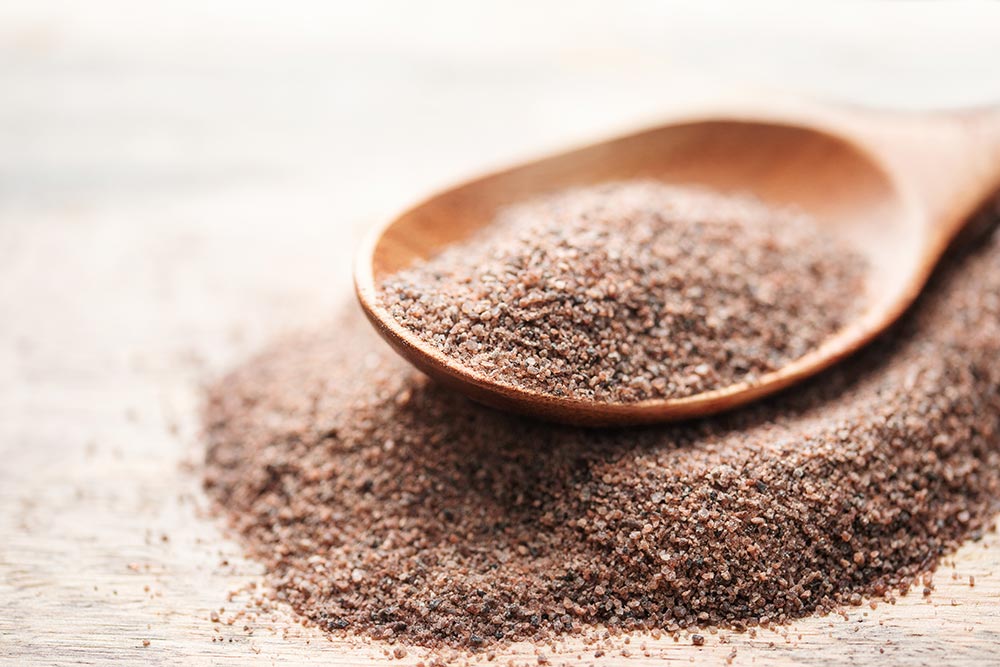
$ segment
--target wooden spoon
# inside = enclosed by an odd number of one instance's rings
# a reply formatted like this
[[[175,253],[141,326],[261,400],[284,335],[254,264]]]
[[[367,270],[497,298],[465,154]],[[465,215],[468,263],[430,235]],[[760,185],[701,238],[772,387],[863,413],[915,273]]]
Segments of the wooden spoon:
[[[669,421],[718,413],[774,393],[824,369],[863,346],[898,319],[920,292],[941,256],[967,219],[1000,185],[1000,110],[921,114],[876,112],[796,103],[782,105],[782,110],[714,113],[684,119],[507,169],[457,186],[420,203],[389,223],[359,253],[355,273],[356,291],[364,311],[382,336],[403,356],[431,377],[485,404],[546,419],[585,425],[622,425]],[[868,304],[859,317],[808,354],[751,382],[743,382],[682,398],[616,404],[554,397],[499,384],[442,353],[399,324],[379,302],[378,285],[387,276],[434,255],[490,224],[499,208],[552,190],[631,178],[655,179],[676,184],[696,184],[720,190],[750,192],[771,205],[795,205],[851,242],[868,257],[870,266]]]

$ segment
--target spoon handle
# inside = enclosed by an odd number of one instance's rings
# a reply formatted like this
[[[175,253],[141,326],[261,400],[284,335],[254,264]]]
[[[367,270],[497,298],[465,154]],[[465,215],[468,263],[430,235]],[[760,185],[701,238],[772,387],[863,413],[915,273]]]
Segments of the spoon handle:
[[[1000,189],[1000,106],[959,111],[899,115],[895,119],[883,118],[888,126],[882,126],[879,137],[872,136],[872,145],[876,147],[913,204],[923,210],[935,246],[942,251],[961,229],[969,215],[990,196]]]

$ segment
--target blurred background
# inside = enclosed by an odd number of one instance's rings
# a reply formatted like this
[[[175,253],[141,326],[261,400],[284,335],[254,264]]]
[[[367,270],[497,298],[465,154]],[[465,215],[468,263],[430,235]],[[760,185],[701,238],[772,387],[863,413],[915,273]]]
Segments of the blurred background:
[[[5,0],[0,6],[0,243],[7,286],[19,280],[41,290],[43,274],[11,274],[11,264],[31,253],[41,224],[53,226],[43,237],[70,235],[82,281],[95,279],[86,244],[105,233],[113,245],[134,247],[154,237],[183,257],[219,239],[262,279],[256,298],[267,298],[289,279],[298,286],[343,279],[347,261],[351,230],[383,219],[428,190],[479,170],[650,121],[687,102],[740,88],[794,91],[870,104],[915,108],[1000,103],[1000,2],[565,2],[552,0],[513,2],[305,2],[177,0],[173,2]],[[294,308],[297,298],[277,297],[280,308]],[[9,298],[0,303],[0,317],[11,315]],[[288,274],[287,254],[295,255],[295,276]],[[168,247],[156,251],[172,260]]]
[[[784,2],[404,1],[324,2],[73,0],[3,0],[0,4],[0,457],[0,629],[19,664],[46,663],[46,650],[137,647],[135,637],[169,638],[178,625],[196,629],[244,566],[223,574],[209,566],[223,550],[237,564],[240,552],[177,498],[197,497],[197,482],[176,464],[199,458],[198,383],[253,351],[278,330],[328,318],[339,301],[349,300],[350,255],[359,236],[430,190],[492,167],[664,118],[679,107],[743,91],[789,91],[880,106],[923,108],[1000,103],[1000,2]],[[165,597],[151,602],[129,578],[128,562],[157,562]],[[105,605],[113,587],[117,606]]]
[[[431,1],[304,2],[180,0],[170,2],[6,0],[0,4],[0,273],[0,341],[28,347],[52,343],[78,353],[81,336],[99,340],[106,321],[138,337],[189,316],[200,337],[228,328],[269,329],[276,320],[306,318],[339,297],[349,274],[350,251],[358,234],[432,189],[488,168],[660,119],[679,106],[741,89],[790,91],[876,105],[916,108],[1000,103],[1000,6],[998,2],[757,2]],[[73,319],[74,332],[51,323],[53,309]]]

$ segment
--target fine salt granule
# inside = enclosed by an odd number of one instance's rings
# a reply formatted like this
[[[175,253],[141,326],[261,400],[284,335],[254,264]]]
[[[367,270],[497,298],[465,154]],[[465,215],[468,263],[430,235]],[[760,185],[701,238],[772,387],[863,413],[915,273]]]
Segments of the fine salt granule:
[[[495,382],[555,396],[619,403],[666,397],[677,398],[758,378],[812,351],[863,307],[865,263],[858,253],[819,228],[808,216],[766,206],[752,198],[637,180],[562,191],[504,210],[485,232],[425,262],[390,277],[379,285],[381,302],[399,322],[450,357]]]
[[[590,430],[541,423],[491,410],[437,387],[396,357],[351,305],[333,325],[283,339],[212,386],[204,417],[209,445],[204,484],[254,557],[262,561],[279,598],[323,628],[357,632],[407,645],[482,647],[519,639],[543,640],[601,623],[616,629],[665,629],[778,623],[839,604],[860,604],[863,596],[887,596],[988,524],[1000,495],[1000,242],[994,237],[964,256],[953,255],[905,320],[860,354],[792,391],[719,418],[685,424],[615,430]]]

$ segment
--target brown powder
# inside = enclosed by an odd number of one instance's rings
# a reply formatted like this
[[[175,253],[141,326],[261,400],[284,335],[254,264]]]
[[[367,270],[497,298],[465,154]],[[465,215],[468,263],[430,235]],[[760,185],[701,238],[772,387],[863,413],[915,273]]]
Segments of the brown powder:
[[[752,198],[716,194],[705,190],[637,181],[563,191],[505,210],[486,231],[422,264],[390,277],[380,285],[380,298],[393,317],[424,340],[492,381],[557,396],[613,402],[629,402],[661,397],[681,397],[754,379],[812,351],[864,306],[865,263],[859,255],[799,213],[767,207]]]
[[[481,648],[519,638],[540,641],[600,624],[622,630],[770,625],[872,596],[891,598],[893,588],[906,585],[964,539],[983,529],[1000,496],[1000,242],[996,237],[971,254],[952,258],[908,317],[873,346],[800,388],[720,418],[682,425],[595,431],[540,423],[485,408],[432,384],[392,354],[351,305],[333,325],[284,339],[213,386],[204,415],[209,445],[204,484],[254,556],[262,561],[278,598],[329,631],[348,630],[405,644]]]

